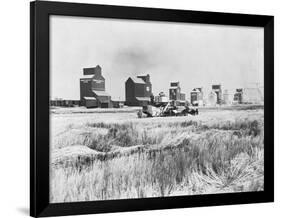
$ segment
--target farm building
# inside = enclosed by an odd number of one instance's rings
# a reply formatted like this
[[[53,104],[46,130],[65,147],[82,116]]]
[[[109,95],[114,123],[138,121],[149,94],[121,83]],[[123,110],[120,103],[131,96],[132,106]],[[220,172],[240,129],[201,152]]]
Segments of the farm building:
[[[85,106],[87,108],[91,108],[98,107],[97,100],[95,97],[84,97],[85,103],[84,107]]]
[[[84,77],[80,79],[80,98],[81,104],[82,106],[86,106],[87,108],[94,107],[99,107],[106,108],[111,107],[111,96],[105,92],[105,79],[102,75],[102,70],[101,68],[98,64],[96,67],[90,68],[85,68],[83,69],[83,73]]]
[[[190,100],[192,105],[201,106],[203,106],[203,89],[202,87],[200,88],[195,88],[191,91]]]
[[[111,99],[112,107],[115,108],[123,108],[124,106],[124,102],[125,104],[124,100],[120,100],[120,98],[114,98],[116,99]]]
[[[150,75],[149,74],[135,77],[129,77],[125,83],[126,104],[126,105],[131,106],[143,106],[148,104],[151,102],[152,90],[152,85],[150,81]]]

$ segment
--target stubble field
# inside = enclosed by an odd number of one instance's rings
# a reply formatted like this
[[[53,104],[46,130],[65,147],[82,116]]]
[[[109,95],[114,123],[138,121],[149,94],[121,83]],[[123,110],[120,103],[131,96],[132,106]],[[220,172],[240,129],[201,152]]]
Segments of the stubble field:
[[[235,110],[204,110],[197,116],[149,118],[137,119],[135,109],[93,110],[83,112],[74,110],[52,110],[50,117],[51,121],[50,158],[51,162],[50,171],[50,199],[51,203],[60,202],[89,201],[96,200],[154,197],[167,196],[205,194],[232,192],[259,191],[263,190],[264,180],[264,115],[262,108],[250,108]]]

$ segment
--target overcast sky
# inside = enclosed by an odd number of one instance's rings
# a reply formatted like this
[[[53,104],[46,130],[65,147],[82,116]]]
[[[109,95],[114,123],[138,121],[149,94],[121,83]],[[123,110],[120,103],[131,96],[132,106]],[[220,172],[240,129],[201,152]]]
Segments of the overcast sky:
[[[60,97],[66,99],[79,99],[79,78],[83,76],[83,68],[99,65],[102,67],[102,73],[106,80],[106,91],[115,99],[125,99],[125,82],[128,77],[140,74],[151,74],[152,90],[156,96],[161,90],[168,94],[169,82],[174,81],[180,81],[182,91],[188,95],[193,87],[203,87],[205,92],[209,92],[212,84],[220,83],[224,89],[232,90],[236,88],[253,86],[253,82],[263,84],[263,28],[218,25],[192,24],[127,20],[55,16],[50,17],[50,38],[51,54],[50,58],[51,98]]]

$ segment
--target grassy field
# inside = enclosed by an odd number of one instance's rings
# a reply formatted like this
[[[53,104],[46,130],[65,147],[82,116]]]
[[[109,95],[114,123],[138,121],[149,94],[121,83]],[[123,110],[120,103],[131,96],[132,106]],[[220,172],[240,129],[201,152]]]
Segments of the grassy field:
[[[138,119],[135,112],[135,108],[131,110],[127,109],[112,111],[93,110],[89,113],[79,113],[79,110],[53,110],[51,114],[51,162],[50,173],[51,177],[50,186],[51,193],[50,202],[64,202],[133,198],[220,193],[231,192],[258,191],[263,190],[264,178],[264,159],[263,155],[264,141],[264,122],[263,109],[253,107],[242,110],[228,110],[204,110],[198,116],[151,118]]]

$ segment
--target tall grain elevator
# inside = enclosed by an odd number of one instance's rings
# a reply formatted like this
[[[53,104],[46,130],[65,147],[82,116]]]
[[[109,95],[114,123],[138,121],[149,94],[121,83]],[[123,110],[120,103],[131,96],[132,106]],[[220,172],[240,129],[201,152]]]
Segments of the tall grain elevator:
[[[149,104],[153,95],[152,92],[152,85],[150,79],[150,75],[148,74],[146,75],[140,75],[136,77],[129,77],[125,83],[125,89],[126,105],[131,106],[143,106]]]
[[[191,91],[190,95],[191,94],[190,98],[191,102],[192,105],[197,106],[203,106],[203,87],[199,87],[201,88],[195,88]]]
[[[216,93],[216,98],[217,96],[216,100],[216,103],[220,105],[222,102],[222,88],[220,84],[216,84],[218,85],[212,85],[212,91]]]
[[[82,106],[86,106],[88,108],[95,107],[99,107],[106,108],[111,107],[111,96],[105,92],[105,79],[102,75],[102,70],[101,68],[98,64],[96,67],[88,68],[84,68],[83,71],[83,76],[80,80],[80,101]]]
[[[172,82],[170,83],[169,94],[169,100],[173,101],[175,104],[180,105],[185,105],[186,101],[186,97],[184,93],[181,92],[180,82]]]

